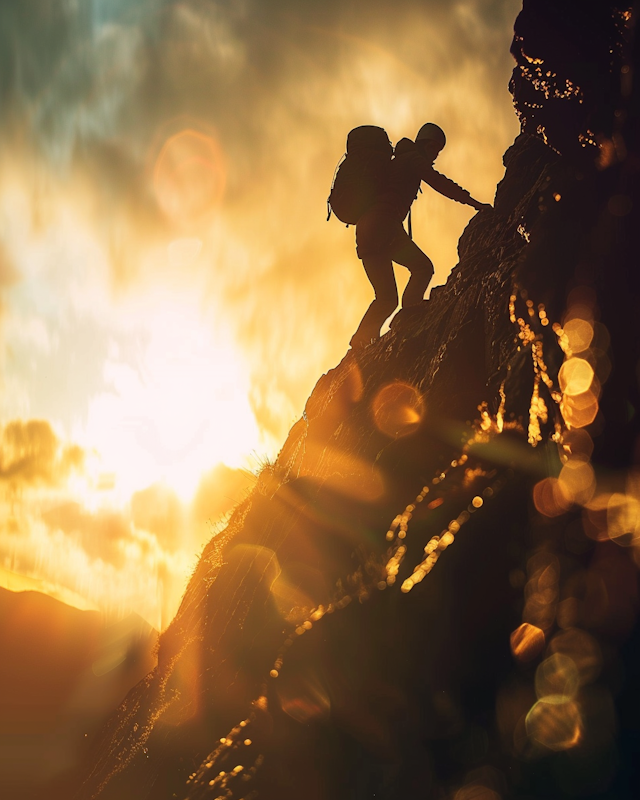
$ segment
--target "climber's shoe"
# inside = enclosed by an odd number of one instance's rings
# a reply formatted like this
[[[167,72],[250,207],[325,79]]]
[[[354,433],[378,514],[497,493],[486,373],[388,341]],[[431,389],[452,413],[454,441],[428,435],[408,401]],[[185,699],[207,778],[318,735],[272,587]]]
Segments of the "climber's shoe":
[[[407,324],[424,317],[428,309],[427,303],[429,302],[425,300],[420,303],[402,308],[396,314],[391,321],[390,326],[391,329],[403,327]]]

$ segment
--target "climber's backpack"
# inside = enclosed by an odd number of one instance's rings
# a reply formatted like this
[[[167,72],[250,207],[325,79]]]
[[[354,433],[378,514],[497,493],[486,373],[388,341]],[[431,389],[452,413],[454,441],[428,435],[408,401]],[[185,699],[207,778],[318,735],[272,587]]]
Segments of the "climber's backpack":
[[[337,168],[328,201],[328,220],[332,211],[339,220],[347,224],[355,224],[365,211],[372,207],[385,190],[388,180],[389,167],[393,153],[393,148],[385,130],[377,126],[365,125],[353,129],[348,133],[345,156]]]

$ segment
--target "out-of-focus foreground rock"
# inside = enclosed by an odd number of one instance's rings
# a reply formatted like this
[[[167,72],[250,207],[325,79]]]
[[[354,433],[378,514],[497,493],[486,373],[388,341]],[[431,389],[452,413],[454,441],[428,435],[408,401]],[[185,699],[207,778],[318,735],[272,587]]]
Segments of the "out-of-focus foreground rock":
[[[640,563],[640,502],[638,357],[640,211],[636,12],[627,2],[573,0],[526,0],[515,25],[513,94],[523,131],[504,156],[506,171],[491,209],[476,214],[459,241],[460,262],[421,310],[401,313],[389,334],[360,354],[351,354],[320,380],[274,465],[263,470],[256,488],[204,551],[174,622],[160,639],[158,667],[130,693],[97,742],[79,797],[106,800],[241,800],[358,800],[362,798],[629,798],[638,796],[639,701],[638,570]]]

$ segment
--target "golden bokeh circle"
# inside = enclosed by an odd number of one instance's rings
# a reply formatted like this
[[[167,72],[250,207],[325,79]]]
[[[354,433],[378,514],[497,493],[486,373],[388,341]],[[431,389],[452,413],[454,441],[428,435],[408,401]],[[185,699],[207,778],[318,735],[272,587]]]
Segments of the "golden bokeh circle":
[[[571,428],[582,428],[594,422],[599,410],[599,404],[597,396],[590,389],[585,392],[575,395],[564,395],[560,407],[562,415],[567,425]]]
[[[592,323],[585,319],[576,317],[567,321],[563,327],[563,331],[567,338],[570,348],[573,353],[579,353],[585,351],[590,345],[594,336],[594,329]]]
[[[568,699],[561,695],[546,697],[536,702],[527,715],[525,723],[528,736],[549,749],[556,751],[568,750],[576,746],[581,741],[583,724],[579,706],[576,701]]]
[[[573,357],[564,362],[561,367],[559,373],[559,381],[562,391],[565,395],[572,396],[582,394],[586,392],[590,389],[594,376],[594,370],[590,363],[583,358]]]

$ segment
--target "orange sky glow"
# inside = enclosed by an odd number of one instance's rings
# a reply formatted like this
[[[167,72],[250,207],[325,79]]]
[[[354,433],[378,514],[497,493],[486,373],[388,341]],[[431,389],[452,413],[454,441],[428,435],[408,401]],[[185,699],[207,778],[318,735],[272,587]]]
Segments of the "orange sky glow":
[[[0,585],[13,590],[35,588],[82,608],[96,608],[116,617],[133,611],[160,630],[171,620],[202,546],[251,487],[262,464],[274,458],[319,376],[340,361],[372,294],[354,248],[353,230],[326,218],[326,196],[349,129],[362,123],[383,125],[394,142],[431,120],[444,127],[449,141],[435,166],[484,202],[490,202],[503,171],[501,156],[519,130],[506,87],[512,66],[508,49],[519,1],[401,2],[362,2],[289,3],[115,0],[48,7],[51,18],[35,21],[17,8],[4,12],[13,37],[5,72],[0,174]],[[473,212],[426,189],[414,207],[413,236],[435,262],[435,284],[443,283],[456,261],[456,241]]]

